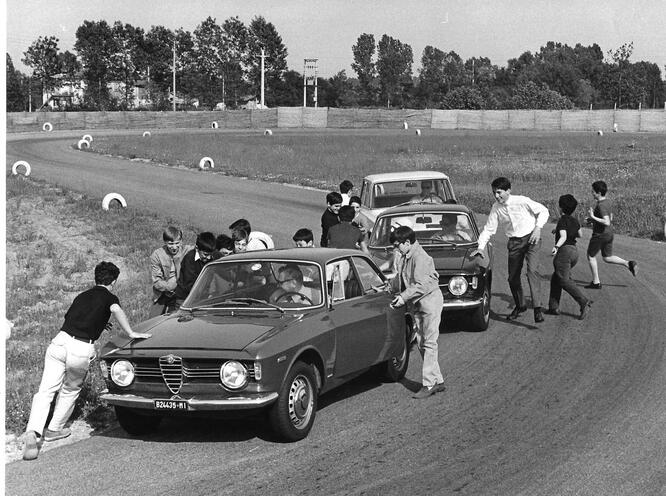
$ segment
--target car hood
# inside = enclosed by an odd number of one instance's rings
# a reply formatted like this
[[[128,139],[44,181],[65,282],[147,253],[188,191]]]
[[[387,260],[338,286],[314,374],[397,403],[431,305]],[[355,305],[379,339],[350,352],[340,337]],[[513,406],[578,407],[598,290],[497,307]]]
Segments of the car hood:
[[[144,322],[135,328],[136,332],[147,332],[153,335],[148,339],[129,340],[125,338],[117,337],[108,344],[115,348],[150,349],[194,349],[243,350],[251,343],[276,327],[284,327],[290,322],[302,316],[291,314],[270,314],[222,315],[216,313],[199,311],[192,315],[188,312],[181,312],[163,317],[154,318]],[[109,346],[105,346],[103,351],[108,351]]]
[[[477,249],[477,244],[472,245],[458,246],[435,246],[421,245],[424,249],[434,260],[436,270],[439,272],[464,272],[473,273],[477,271],[479,264],[481,260],[477,257],[470,257],[472,252]],[[385,250],[382,248],[371,248],[370,251],[375,261],[380,265],[388,259],[392,255],[392,250]]]

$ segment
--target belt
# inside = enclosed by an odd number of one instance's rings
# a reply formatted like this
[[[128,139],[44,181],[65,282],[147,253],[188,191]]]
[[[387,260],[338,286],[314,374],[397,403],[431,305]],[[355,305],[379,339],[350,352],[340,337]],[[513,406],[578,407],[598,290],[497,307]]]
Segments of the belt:
[[[84,338],[76,336],[70,334],[71,337],[76,340],[87,343],[91,344],[94,343],[94,340],[88,338]]]

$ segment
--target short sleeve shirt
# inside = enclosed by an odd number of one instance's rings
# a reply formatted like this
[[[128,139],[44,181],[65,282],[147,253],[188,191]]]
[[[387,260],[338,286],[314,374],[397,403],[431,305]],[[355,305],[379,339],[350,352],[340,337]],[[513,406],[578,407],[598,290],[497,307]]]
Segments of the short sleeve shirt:
[[[61,329],[71,335],[85,339],[97,340],[108,322],[111,315],[110,307],[114,304],[119,304],[119,299],[105,287],[98,285],[81,293],[76,297],[65,315],[65,321]]]
[[[597,202],[593,212],[595,217],[602,218],[606,216],[610,218],[612,217],[612,207],[611,203],[608,199],[604,199]],[[593,225],[593,233],[596,234],[608,233],[612,233],[612,229],[610,225],[608,226],[595,221]]]
[[[559,234],[562,230],[566,231],[566,237],[565,245],[576,245],[576,240],[580,228],[580,224],[577,219],[569,215],[562,215],[558,222],[556,226],[555,242],[557,243],[559,240]]]

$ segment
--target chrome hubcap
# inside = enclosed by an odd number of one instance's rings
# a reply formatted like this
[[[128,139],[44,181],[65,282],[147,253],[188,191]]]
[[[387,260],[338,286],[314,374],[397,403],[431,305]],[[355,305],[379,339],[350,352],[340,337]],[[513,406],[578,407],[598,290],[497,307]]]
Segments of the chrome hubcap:
[[[308,380],[302,376],[297,376],[291,384],[289,398],[289,413],[292,424],[297,428],[306,425],[312,413],[313,407],[313,402],[312,389]]]

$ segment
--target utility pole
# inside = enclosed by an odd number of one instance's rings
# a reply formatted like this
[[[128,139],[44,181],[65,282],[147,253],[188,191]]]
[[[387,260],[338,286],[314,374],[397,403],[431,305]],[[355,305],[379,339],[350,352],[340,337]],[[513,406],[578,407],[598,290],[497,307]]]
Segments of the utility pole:
[[[264,94],[264,73],[265,65],[264,61],[265,57],[265,51],[263,47],[261,50],[261,87],[260,102],[262,107],[260,108],[264,108],[265,103]]]
[[[32,101],[31,80],[30,76],[28,79],[28,83],[29,101],[29,108],[28,112],[32,112],[32,104],[31,106]]]
[[[174,36],[173,49],[173,73],[172,77],[173,89],[173,110],[175,113],[176,109],[176,41]]]

